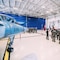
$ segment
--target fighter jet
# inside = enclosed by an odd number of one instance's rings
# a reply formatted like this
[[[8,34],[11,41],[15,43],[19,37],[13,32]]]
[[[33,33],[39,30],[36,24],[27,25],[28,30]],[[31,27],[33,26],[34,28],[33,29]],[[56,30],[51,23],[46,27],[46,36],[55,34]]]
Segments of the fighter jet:
[[[20,22],[18,23],[15,19],[11,17],[6,15],[0,14],[0,39],[7,37],[11,38],[10,39],[10,44],[9,45],[11,48],[11,44],[12,45],[14,40],[14,36],[18,33],[19,33],[23,32],[27,30],[27,28],[20,25],[20,24],[23,24],[23,22],[21,23]]]

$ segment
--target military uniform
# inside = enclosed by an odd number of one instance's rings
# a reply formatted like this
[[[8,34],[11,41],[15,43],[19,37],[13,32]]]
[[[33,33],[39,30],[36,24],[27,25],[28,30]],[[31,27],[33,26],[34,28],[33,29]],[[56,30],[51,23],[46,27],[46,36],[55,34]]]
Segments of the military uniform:
[[[49,32],[47,28],[46,33],[46,39],[49,40]]]
[[[54,29],[50,32],[52,33],[51,38],[52,36],[52,41],[55,42],[56,32],[56,30]]]
[[[60,30],[59,32],[59,45],[60,43]]]

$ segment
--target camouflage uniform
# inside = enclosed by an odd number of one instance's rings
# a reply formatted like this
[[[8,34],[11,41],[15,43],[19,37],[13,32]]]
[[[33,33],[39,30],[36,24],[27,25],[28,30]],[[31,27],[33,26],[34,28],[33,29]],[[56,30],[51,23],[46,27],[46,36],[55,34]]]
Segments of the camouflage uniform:
[[[54,29],[50,32],[52,33],[51,38],[52,36],[52,41],[55,42],[56,32],[56,30]]]

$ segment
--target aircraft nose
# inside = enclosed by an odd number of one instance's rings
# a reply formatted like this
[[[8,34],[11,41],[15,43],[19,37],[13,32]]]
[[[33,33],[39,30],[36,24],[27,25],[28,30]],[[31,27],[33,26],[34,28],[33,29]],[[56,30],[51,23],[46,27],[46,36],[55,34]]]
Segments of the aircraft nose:
[[[5,35],[5,27],[3,22],[1,20],[0,23],[0,38],[4,37]]]
[[[0,24],[0,38],[4,37],[5,35],[5,26],[2,24]]]

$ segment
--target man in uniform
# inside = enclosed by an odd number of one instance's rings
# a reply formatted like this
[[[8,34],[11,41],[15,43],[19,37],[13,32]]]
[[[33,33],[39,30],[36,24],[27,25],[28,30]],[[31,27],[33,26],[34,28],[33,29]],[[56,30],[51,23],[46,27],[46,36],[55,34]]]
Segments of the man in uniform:
[[[53,28],[51,32],[52,33],[51,38],[52,36],[52,41],[55,42],[56,32],[55,28],[54,30]]]

